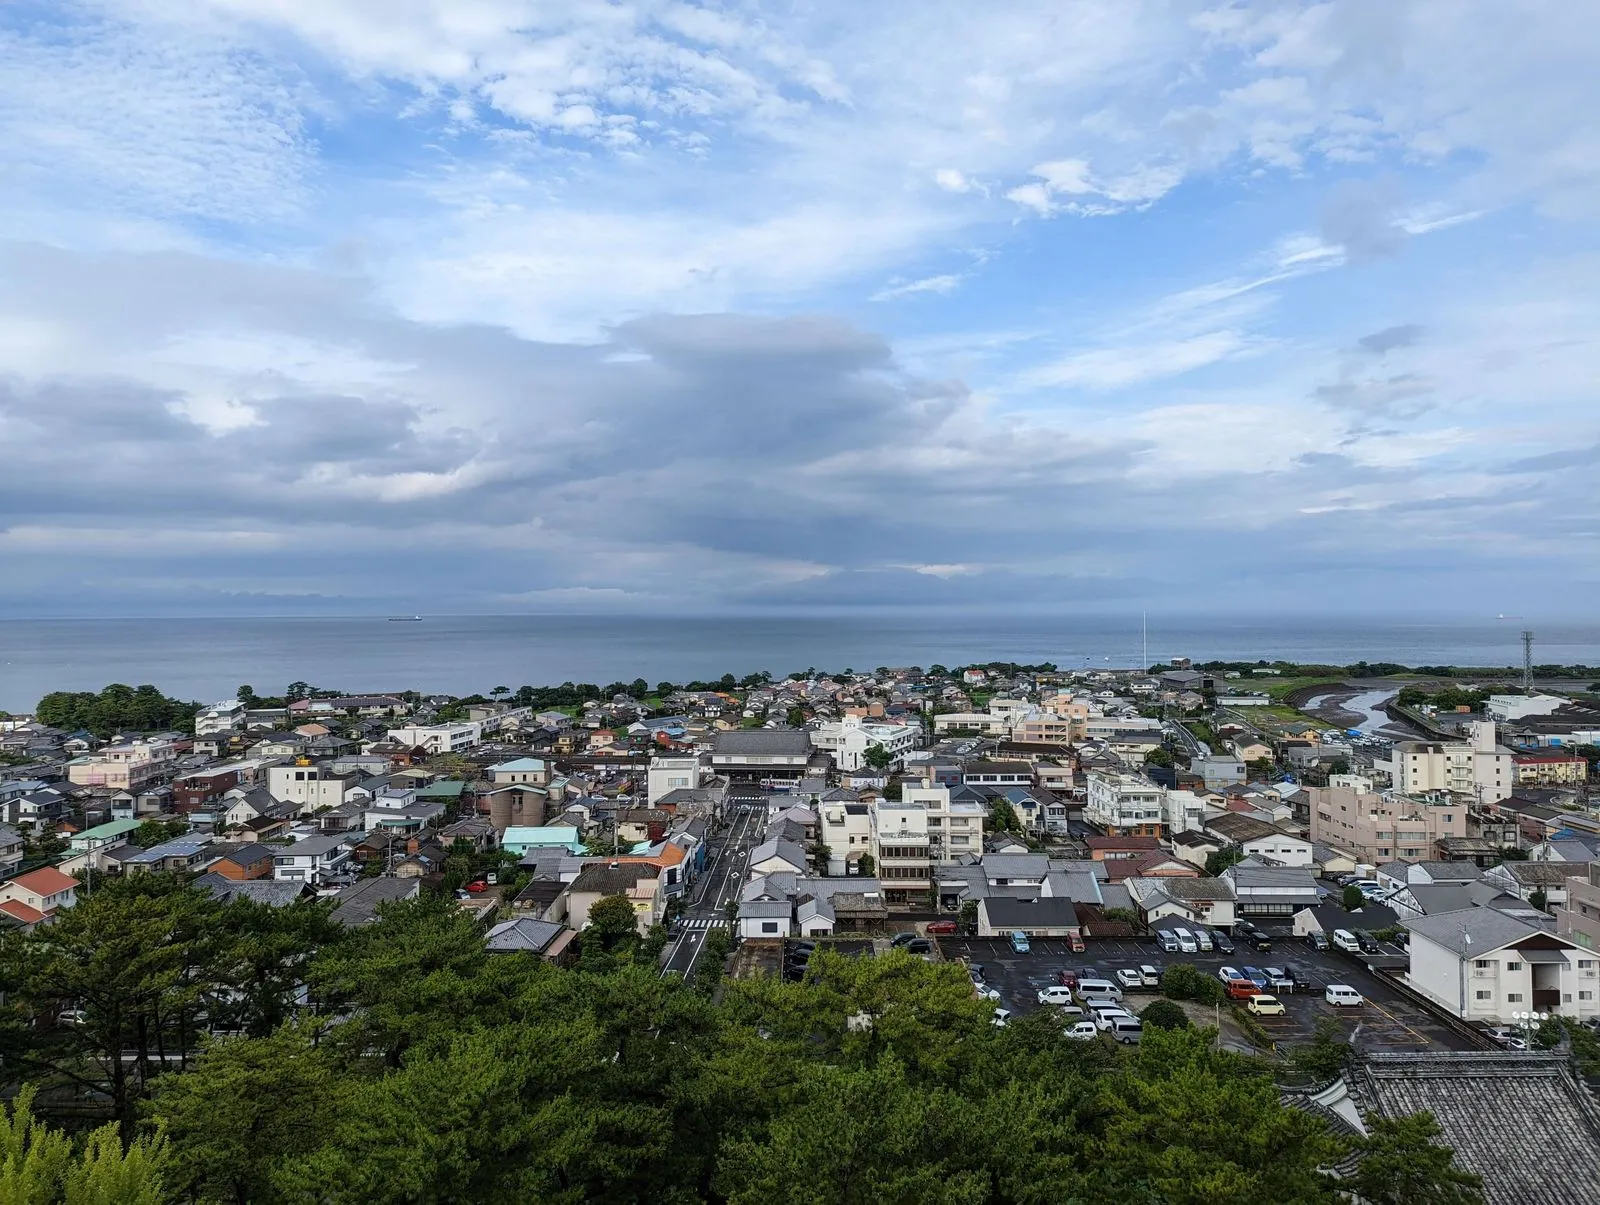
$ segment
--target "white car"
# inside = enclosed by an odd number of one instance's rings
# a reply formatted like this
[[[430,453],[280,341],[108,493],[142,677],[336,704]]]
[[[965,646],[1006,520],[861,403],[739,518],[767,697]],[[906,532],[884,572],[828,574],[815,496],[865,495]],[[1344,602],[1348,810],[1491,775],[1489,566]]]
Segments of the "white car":
[[[1331,984],[1325,988],[1325,1001],[1333,1007],[1360,1006],[1364,1004],[1364,997],[1353,988],[1347,985]]]
[[[1144,981],[1140,972],[1135,969],[1120,969],[1115,972],[1115,976],[1119,984],[1125,988],[1138,988],[1143,986]]]
[[[1012,1014],[1009,1010],[1002,1008],[997,1008],[994,1013],[992,1020],[992,1024],[996,1027],[1006,1027]]]
[[[1098,1031],[1110,1031],[1117,1019],[1134,1019],[1132,1014],[1120,1008],[1095,1010],[1091,1014],[1091,1023],[1095,1025]]]
[[[1076,1022],[1064,1030],[1064,1036],[1076,1040],[1083,1040],[1094,1039],[1100,1031],[1093,1021],[1084,1020]]]
[[[1218,979],[1225,984],[1231,981],[1245,978],[1242,972],[1237,968],[1229,966],[1222,966],[1217,972]]]
[[[994,1001],[999,1001],[1001,998],[1000,993],[995,989],[984,984],[974,984],[975,991],[979,999]]]
[[[1159,987],[1160,973],[1157,967],[1147,964],[1142,964],[1139,968],[1143,986],[1152,987]]]

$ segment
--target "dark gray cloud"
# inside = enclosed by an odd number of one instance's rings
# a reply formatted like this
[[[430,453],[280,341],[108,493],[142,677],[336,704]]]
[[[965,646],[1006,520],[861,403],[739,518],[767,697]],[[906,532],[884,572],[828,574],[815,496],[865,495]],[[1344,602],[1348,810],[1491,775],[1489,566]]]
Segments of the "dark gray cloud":
[[[1403,324],[1389,327],[1358,339],[1358,346],[1364,351],[1380,356],[1395,349],[1413,346],[1424,334],[1424,328],[1417,324]]]

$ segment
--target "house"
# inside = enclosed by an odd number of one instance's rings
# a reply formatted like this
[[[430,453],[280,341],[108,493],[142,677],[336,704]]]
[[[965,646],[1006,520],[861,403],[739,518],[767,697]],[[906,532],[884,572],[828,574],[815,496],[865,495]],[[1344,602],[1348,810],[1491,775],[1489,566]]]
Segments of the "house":
[[[1122,858],[1138,858],[1162,850],[1160,841],[1154,836],[1090,836],[1084,843],[1093,861],[1110,861]]]
[[[11,874],[22,861],[24,854],[24,840],[20,832],[13,825],[0,823],[0,878]]]
[[[541,786],[548,785],[553,777],[552,764],[541,758],[523,757],[491,766],[488,770],[490,781],[498,786],[525,784]]]
[[[211,859],[211,838],[207,836],[192,836],[174,839],[147,848],[125,847],[132,851],[119,858],[122,872],[126,874],[149,873],[181,873],[194,869]]]
[[[537,827],[513,826],[505,829],[500,840],[501,848],[520,857],[532,849],[543,848],[564,848],[574,854],[583,853],[584,846],[575,827],[563,825]]]
[[[1287,832],[1273,824],[1243,814],[1228,812],[1206,822],[1203,829],[1206,833],[1242,850],[1246,855],[1282,865],[1310,867],[1313,863],[1312,842]]]
[[[0,910],[25,924],[31,925],[63,908],[75,906],[77,881],[54,867],[46,866],[19,875],[0,884]]]
[[[748,868],[752,875],[785,872],[797,875],[805,874],[808,864],[806,853],[803,847],[793,842],[775,838],[763,843],[752,850],[748,862]]]
[[[260,842],[250,842],[231,846],[206,868],[207,872],[235,882],[272,878],[275,868],[274,847]]]
[[[280,881],[301,882],[320,884],[332,877],[349,861],[351,848],[342,834],[324,834],[305,837],[288,846],[274,846],[274,878]]]
[[[1391,861],[1378,866],[1376,876],[1379,886],[1387,891],[1394,891],[1406,886],[1429,886],[1449,884],[1460,886],[1479,881],[1484,872],[1471,862],[1462,862],[1430,860],[1417,862]]]
[[[791,935],[794,906],[791,900],[786,898],[761,898],[739,902],[736,918],[738,935],[745,940],[778,940]],[[817,909],[810,910],[813,928],[817,927]]]
[[[1569,879],[1581,879],[1586,875],[1587,865],[1562,862],[1513,861],[1502,863],[1483,872],[1483,880],[1520,899],[1531,900],[1535,892],[1543,895],[1547,906],[1565,904],[1568,900]]]
[[[1141,918],[1148,927],[1165,918],[1173,917],[1213,927],[1230,928],[1235,921],[1235,896],[1231,885],[1227,880],[1219,878],[1132,877],[1123,881]]]
[[[206,892],[218,901],[225,904],[237,899],[245,899],[267,906],[281,908],[315,896],[315,889],[308,883],[262,879],[235,881],[208,872],[195,879],[191,885]]]
[[[1464,1020],[1503,1023],[1513,1020],[1513,1014],[1531,1011],[1558,1014],[1582,1020],[1600,1016],[1600,955],[1544,928],[1492,908],[1471,908],[1410,919],[1403,922],[1410,935],[1408,985]]]
[[[552,906],[546,919],[563,921],[577,931],[587,925],[590,910],[600,899],[610,895],[624,895],[636,912],[638,931],[641,936],[647,933],[651,925],[660,922],[665,901],[660,888],[660,868],[646,863],[622,863],[601,861],[586,866],[566,888]]]
[[[1190,830],[1175,833],[1171,842],[1174,856],[1200,869],[1204,869],[1211,854],[1219,852],[1229,842],[1219,837],[1211,836],[1203,830]]]
[[[356,927],[372,923],[378,918],[378,909],[384,904],[417,898],[420,890],[420,881],[416,878],[379,877],[362,879],[340,890],[335,897],[335,905],[330,918],[346,927]]]
[[[1382,904],[1368,902],[1360,909],[1347,911],[1337,904],[1326,904],[1304,908],[1294,914],[1291,928],[1295,936],[1303,937],[1312,932],[1321,932],[1328,936],[1340,928],[1353,932],[1373,932],[1394,928],[1400,921],[1394,910]]]
[[[492,954],[517,953],[533,953],[547,961],[560,963],[577,935],[576,931],[560,924],[530,917],[519,917],[498,923],[489,930],[485,938],[486,950]]]
[[[1073,901],[1065,898],[1038,897],[1033,898],[989,897],[978,901],[977,933],[982,937],[1001,936],[1019,930],[1031,937],[1081,937],[1081,927]]]
[[[1289,918],[1302,909],[1316,905],[1322,900],[1315,879],[1308,867],[1270,866],[1251,857],[1223,870],[1222,877],[1229,881],[1235,894],[1237,915],[1244,918],[1271,917]]]

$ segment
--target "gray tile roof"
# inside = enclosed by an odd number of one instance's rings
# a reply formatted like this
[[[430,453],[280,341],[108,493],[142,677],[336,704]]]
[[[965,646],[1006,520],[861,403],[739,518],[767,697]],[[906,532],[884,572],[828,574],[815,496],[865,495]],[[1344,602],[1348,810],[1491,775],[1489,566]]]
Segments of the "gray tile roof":
[[[803,846],[791,841],[779,838],[766,841],[752,851],[749,857],[749,864],[753,866],[773,857],[777,857],[802,870],[808,864]]]
[[[208,873],[197,878],[193,885],[206,891],[223,903],[242,898],[275,907],[285,907],[297,901],[306,893],[307,885],[299,882],[264,879],[237,881],[215,874]]]
[[[1068,899],[1046,898],[1023,900],[1000,897],[990,897],[983,904],[990,926],[1003,930],[1072,927],[1078,926],[1078,918],[1072,901]]]
[[[743,729],[720,732],[715,737],[714,754],[723,756],[736,755],[796,756],[809,757],[811,750],[810,736],[806,730],[779,728],[775,729]]]
[[[1023,878],[1033,880],[1041,880],[1050,870],[1050,859],[1043,853],[1013,854],[991,854],[984,855],[981,863],[988,880]]]
[[[739,919],[789,919],[793,906],[788,899],[782,900],[752,900],[741,903],[738,908]]]
[[[1589,1090],[1576,1081],[1564,1057],[1548,1054],[1495,1052],[1489,1053],[1370,1054],[1351,1077],[1351,1090],[1366,1113],[1397,1117],[1425,1110],[1432,1113],[1442,1130],[1440,1142],[1454,1150],[1456,1164],[1483,1177],[1487,1205],[1590,1205],[1600,1192],[1600,1109]]]
[[[1407,929],[1444,947],[1459,957],[1478,957],[1530,936],[1545,936],[1544,931],[1496,909],[1488,908],[1468,908],[1457,911],[1409,919],[1402,922]]]
[[[499,953],[522,952],[543,952],[564,929],[563,925],[538,919],[523,917],[499,923],[489,930],[486,939],[486,947],[490,952]]]
[[[331,919],[348,926],[356,926],[370,923],[376,919],[376,910],[382,904],[415,897],[419,893],[420,883],[416,878],[387,878],[362,879],[340,891],[336,897],[336,905]]]

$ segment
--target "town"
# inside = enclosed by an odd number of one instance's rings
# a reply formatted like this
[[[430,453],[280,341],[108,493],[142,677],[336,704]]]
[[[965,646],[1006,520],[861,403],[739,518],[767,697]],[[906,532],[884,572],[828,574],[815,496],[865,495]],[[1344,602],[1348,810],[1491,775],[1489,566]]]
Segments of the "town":
[[[1589,786],[1600,754],[1600,701],[1582,666],[1535,680],[1404,668],[1176,661],[1143,669],[1065,671],[1052,666],[886,667],[686,683],[500,687],[467,699],[401,691],[350,695],[295,682],[282,696],[238,695],[196,708],[144,687],[47,696],[32,715],[0,719],[0,912],[12,950],[50,947],[54,930],[100,895],[180,887],[223,906],[242,901],[288,915],[312,908],[339,932],[376,934],[408,908],[445,908],[483,952],[569,971],[621,953],[663,986],[712,998],[914,964],[946,978],[993,1031],[1051,1029],[1072,1052],[1160,1049],[1171,1029],[1205,1032],[1217,1050],[1273,1068],[1279,1100],[1345,1142],[1369,1142],[1381,1126],[1427,1110],[1440,1143],[1488,1201],[1587,1200],[1600,1180],[1600,1002],[1600,799]],[[127,1136],[166,1053],[116,1100],[86,1070],[105,1003],[42,987],[7,1002],[30,1010],[24,1029],[82,1038],[40,1063],[77,1087],[38,1097],[37,1109],[103,1098]],[[192,1013],[210,1044],[264,1032],[220,1004],[231,988]],[[291,973],[277,1020],[352,1012]],[[871,1009],[851,1007],[851,1026],[872,1025]],[[124,1053],[98,1052],[121,1077]]]

